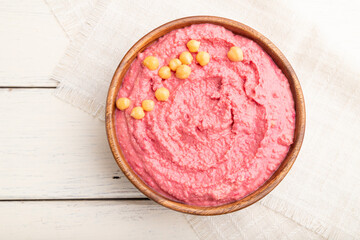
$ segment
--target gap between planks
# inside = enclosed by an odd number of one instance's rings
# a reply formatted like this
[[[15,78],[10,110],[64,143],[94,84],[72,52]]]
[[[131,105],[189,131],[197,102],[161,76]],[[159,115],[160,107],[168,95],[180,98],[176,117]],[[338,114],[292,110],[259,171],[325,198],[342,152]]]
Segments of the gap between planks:
[[[51,202],[61,202],[88,201],[152,201],[148,198],[144,197],[145,198],[78,198],[68,199],[64,198],[50,199],[0,199],[0,202],[42,202],[46,201]]]
[[[13,89],[55,89],[58,87],[54,86],[0,86],[0,89],[8,89],[10,91]]]

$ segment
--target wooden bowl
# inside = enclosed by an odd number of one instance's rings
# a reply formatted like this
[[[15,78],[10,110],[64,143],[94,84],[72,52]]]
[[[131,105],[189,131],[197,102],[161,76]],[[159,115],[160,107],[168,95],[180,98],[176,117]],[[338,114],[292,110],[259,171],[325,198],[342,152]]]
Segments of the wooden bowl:
[[[275,45],[265,37],[253,29],[239,22],[219,17],[209,16],[195,16],[175,20],[167,23],[153,30],[142,38],[127,52],[116,70],[109,88],[106,109],[106,127],[109,143],[114,157],[117,163],[127,178],[144,194],[151,199],[162,205],[171,209],[185,213],[200,215],[215,215],[229,213],[246,207],[256,202],[265,196],[276,187],[289,171],[293,164],[298,154],[302,144],[305,130],[305,107],[304,100],[300,84],[294,71],[287,59]],[[115,104],[117,95],[123,79],[129,67],[138,54],[159,38],[173,30],[185,27],[194,24],[200,24],[202,23],[209,23],[222,26],[235,33],[251,39],[260,45],[272,58],[277,65],[288,79],[295,104],[296,118],[294,141],[289,150],[288,154],[274,174],[260,187],[249,195],[237,201],[223,205],[207,207],[194,206],[174,201],[167,198],[158,193],[146,185],[137,175],[132,169],[124,157],[118,143],[115,128]]]

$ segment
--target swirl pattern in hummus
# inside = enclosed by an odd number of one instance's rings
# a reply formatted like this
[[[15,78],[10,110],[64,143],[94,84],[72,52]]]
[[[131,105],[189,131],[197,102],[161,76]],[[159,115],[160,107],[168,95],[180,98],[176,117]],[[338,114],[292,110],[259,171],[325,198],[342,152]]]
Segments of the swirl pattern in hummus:
[[[133,169],[150,187],[169,198],[177,201],[200,206],[214,206],[239,200],[258,188],[272,175],[286,155],[294,138],[295,118],[294,102],[287,79],[265,51],[252,40],[236,35],[222,27],[210,24],[199,24],[170,32],[149,47],[134,60],[123,81],[118,97],[128,97],[133,102],[127,110],[116,112],[116,131],[123,154]],[[185,80],[176,79],[174,72],[168,80],[162,80],[155,71],[151,71],[141,64],[146,56],[153,55],[159,59],[160,67],[168,64],[170,59],[178,57],[181,52],[187,51],[186,44],[191,38],[201,42],[199,51],[207,51],[212,59],[204,68],[194,60],[191,64],[192,74]],[[136,120],[130,117],[131,108],[140,106],[143,99],[150,99],[155,101],[155,108],[141,120]],[[233,46],[240,46],[243,51],[245,59],[241,62],[231,62],[227,57],[227,51]],[[154,91],[162,86],[170,90],[170,96],[167,102],[156,101]]]

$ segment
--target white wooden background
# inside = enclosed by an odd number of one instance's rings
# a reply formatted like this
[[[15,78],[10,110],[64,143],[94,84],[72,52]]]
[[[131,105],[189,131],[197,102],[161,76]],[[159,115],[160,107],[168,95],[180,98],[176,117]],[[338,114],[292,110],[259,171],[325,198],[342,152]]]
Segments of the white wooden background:
[[[68,39],[43,0],[0,0],[0,239],[164,239],[197,239],[196,235],[181,214],[162,207],[148,200],[127,181],[113,160],[106,139],[104,123],[54,97],[53,92],[58,83],[49,79],[50,74],[62,55],[68,43]],[[329,0],[313,1],[288,1],[299,14],[311,15],[311,20],[319,26],[323,34],[328,35],[328,43],[335,50],[342,53],[343,60],[360,63],[360,54],[358,41],[360,34],[358,23],[360,19],[358,1],[333,1]]]
[[[162,207],[149,200],[131,185],[121,173],[110,152],[106,138],[104,123],[54,97],[53,92],[58,83],[48,79],[51,72],[63,53],[68,43],[68,39],[43,0],[0,0],[0,239],[197,239],[196,234],[181,214]]]

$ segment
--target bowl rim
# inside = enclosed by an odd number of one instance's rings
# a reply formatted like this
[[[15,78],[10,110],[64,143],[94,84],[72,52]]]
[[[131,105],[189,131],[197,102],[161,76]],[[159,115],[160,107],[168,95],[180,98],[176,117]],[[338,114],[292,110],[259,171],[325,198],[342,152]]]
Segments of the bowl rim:
[[[114,158],[121,170],[133,185],[149,198],[166,207],[184,213],[199,215],[218,215],[233,212],[249,206],[263,198],[279,184],[289,171],[294,163],[299,152],[304,138],[306,120],[304,99],[300,84],[294,70],[288,61],[282,53],[271,41],[255,30],[248,26],[237,21],[221,17],[213,16],[189,16],[191,17],[180,18],[166,23],[156,28],[145,35],[132,46],[124,56],[115,72],[110,85],[107,98],[105,119],[107,138]],[[124,76],[132,62],[136,58],[138,53],[141,52],[160,37],[168,33],[173,30],[185,27],[194,24],[200,24],[203,23],[208,23],[222,26],[235,33],[249,38],[259,44],[270,56],[288,79],[293,97],[296,115],[294,141],[289,150],[285,158],[277,169],[267,181],[256,190],[240,200],[222,205],[205,207],[186,204],[169,199],[147,186],[143,181],[132,169],[125,159],[118,142],[115,129],[115,101]]]

